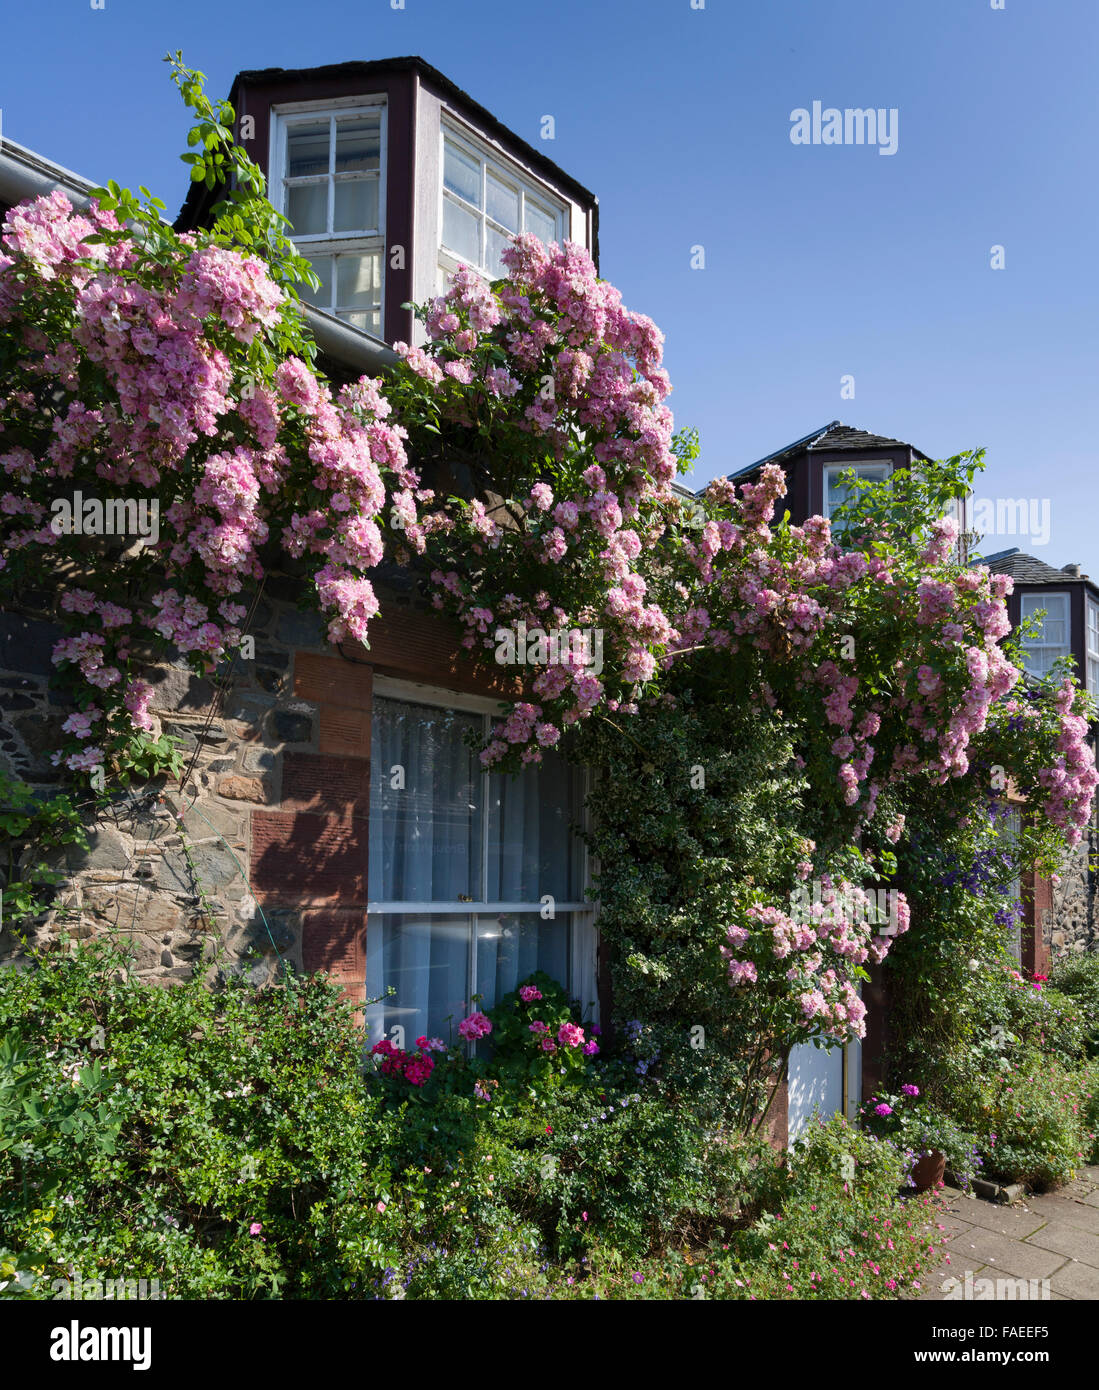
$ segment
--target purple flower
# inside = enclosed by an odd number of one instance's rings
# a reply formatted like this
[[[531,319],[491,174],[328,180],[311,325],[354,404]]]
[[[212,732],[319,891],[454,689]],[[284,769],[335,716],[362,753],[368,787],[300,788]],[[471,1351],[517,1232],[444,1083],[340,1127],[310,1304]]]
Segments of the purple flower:
[[[891,1106],[884,1102],[877,1105],[874,1109],[874,1113],[879,1116],[885,1117],[893,1113]]]
[[[901,1086],[902,1094],[912,1097],[917,1097],[919,1094],[919,1089],[915,1084],[907,1083]]]

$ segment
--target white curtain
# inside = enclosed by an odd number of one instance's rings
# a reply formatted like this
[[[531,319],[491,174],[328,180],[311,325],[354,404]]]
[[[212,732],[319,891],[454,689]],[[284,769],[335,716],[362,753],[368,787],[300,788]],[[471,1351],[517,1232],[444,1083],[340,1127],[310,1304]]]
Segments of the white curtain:
[[[554,917],[543,919],[539,911],[474,913],[374,913],[367,930],[367,988],[371,997],[394,985],[396,995],[370,1008],[366,1014],[371,1043],[401,1025],[406,1048],[422,1033],[456,1039],[456,1026],[478,992],[485,1009],[539,968],[567,987],[575,933],[570,915],[556,906],[580,895],[579,850],[569,829],[579,804],[579,774],[555,756],[517,776],[485,775],[464,734],[482,732],[481,716],[379,696],[374,702],[370,823],[370,900],[375,903],[525,903],[536,909],[547,894],[554,899]],[[594,998],[594,950],[584,968],[584,986]]]
[[[370,816],[370,900],[375,901],[451,901],[481,898],[481,844],[484,778],[475,754],[462,737],[468,729],[480,735],[482,722],[478,716],[386,698],[375,701],[372,737],[372,786]]]
[[[518,775],[492,774],[488,780],[488,870],[487,901],[540,903],[545,895],[552,895],[557,903],[581,896],[576,870],[580,857],[570,830],[570,820],[577,815],[580,802],[577,770],[555,755],[547,754],[542,765],[531,765]]]
[[[480,916],[477,920],[477,990],[483,995],[485,1007],[489,1007],[507,993],[515,989],[521,980],[538,970],[544,971],[567,988],[569,955],[569,916],[559,912],[553,920],[543,920],[539,913],[501,913],[495,916]]]

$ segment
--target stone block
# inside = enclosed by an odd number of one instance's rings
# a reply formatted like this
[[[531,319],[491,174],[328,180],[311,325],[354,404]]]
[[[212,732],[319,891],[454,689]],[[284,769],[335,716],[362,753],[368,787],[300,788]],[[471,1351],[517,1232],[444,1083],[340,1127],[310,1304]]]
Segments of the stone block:
[[[293,743],[307,743],[312,740],[314,728],[313,719],[308,715],[281,710],[275,710],[268,716],[268,724],[272,735],[278,742]]]
[[[126,886],[115,889],[98,886],[84,888],[84,910],[100,929],[145,932],[156,938],[182,930],[186,925],[186,917],[183,910],[167,895],[150,890]]]
[[[277,764],[278,753],[265,749],[253,749],[246,753],[243,760],[243,766],[247,771],[256,772],[265,772],[273,770]]]
[[[228,800],[243,801],[261,805],[266,804],[270,799],[266,786],[261,779],[252,777],[228,776],[220,778],[217,783],[217,794]]]
[[[217,845],[194,845],[190,853],[194,863],[194,871],[182,851],[166,854],[156,870],[156,881],[160,888],[183,895],[191,896],[226,885],[239,876],[239,871],[229,851]]]
[[[52,660],[53,646],[64,636],[60,627],[15,613],[0,611],[0,670],[50,677],[54,671]]]
[[[317,647],[326,645],[325,626],[317,614],[302,612],[283,612],[278,619],[276,627],[276,638],[291,647]]]
[[[150,707],[155,710],[190,712],[204,711],[208,707],[214,696],[214,689],[210,682],[188,670],[175,667],[153,669],[146,677],[153,689]]]
[[[52,851],[46,856],[48,862],[71,873],[93,869],[119,872],[129,868],[133,858],[131,843],[113,826],[108,824],[91,827],[88,832],[88,848],[84,849],[74,844]]]
[[[197,746],[220,747],[226,742],[227,732],[223,723],[215,718],[208,725],[203,721],[188,722],[173,720],[162,720],[163,732],[181,740],[187,748],[192,749]]]
[[[345,995],[361,1002],[365,997],[366,913],[359,911],[339,911],[311,912],[302,915],[302,958],[304,970],[308,972],[327,971],[343,983]]]

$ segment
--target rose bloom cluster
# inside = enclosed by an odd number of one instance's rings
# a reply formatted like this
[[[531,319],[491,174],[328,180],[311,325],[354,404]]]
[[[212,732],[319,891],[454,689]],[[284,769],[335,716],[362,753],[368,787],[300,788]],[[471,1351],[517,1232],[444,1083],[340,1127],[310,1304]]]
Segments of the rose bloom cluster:
[[[261,547],[274,538],[290,557],[307,559],[331,640],[364,640],[378,604],[368,575],[384,556],[388,507],[405,557],[425,544],[416,517],[418,479],[406,460],[404,437],[377,382],[365,378],[334,393],[304,361],[291,357],[259,377],[248,346],[279,323],[285,299],[261,260],[184,235],[151,258],[109,211],[76,212],[59,191],[10,211],[0,232],[0,328],[21,345],[0,393],[0,568],[18,554],[25,566],[37,565],[42,552],[83,555],[84,537],[53,531],[46,512],[55,498],[89,497],[161,501],[159,541],[125,563],[103,563],[68,609],[74,629],[54,650],[54,663],[70,674],[82,717],[65,729],[78,740],[61,758],[74,771],[101,764],[109,745],[151,728],[147,687],[133,674],[134,650],[160,638],[208,672],[240,643],[247,607],[236,599],[246,583],[262,580]],[[111,601],[110,587],[127,574],[142,577],[124,607]],[[94,405],[86,397],[90,372],[98,383]]]
[[[444,417],[468,425],[477,415],[562,456],[581,439],[591,460],[565,495],[556,495],[547,481],[535,478],[520,502],[522,525],[504,525],[477,500],[457,515],[437,513],[424,516],[424,530],[445,540],[454,565],[435,569],[436,606],[453,613],[466,625],[466,648],[492,647],[497,626],[568,630],[601,627],[617,653],[611,689],[574,650],[536,675],[532,696],[496,727],[481,760],[489,767],[519,747],[522,762],[537,762],[567,727],[589,717],[597,706],[632,708],[635,689],[651,679],[666,646],[680,635],[650,594],[638,560],[666,531],[661,507],[670,502],[677,465],[672,449],[672,416],[664,401],[671,387],[661,363],[662,336],[650,319],[626,309],[615,287],[599,279],[587,250],[572,243],[547,245],[524,233],[502,252],[507,277],[494,288],[464,267],[453,277],[449,290],[426,307],[427,350],[395,345]],[[488,594],[469,578],[488,556],[495,574],[523,572],[530,578],[522,593]],[[583,570],[592,599],[573,608],[553,599],[573,569]]]
[[[918,557],[920,577],[914,580],[907,548],[884,530],[872,549],[843,548],[833,539],[829,520],[818,516],[785,530],[780,550],[769,520],[787,485],[781,469],[766,464],[757,481],[736,487],[725,478],[710,485],[706,496],[712,512],[698,539],[684,544],[701,584],[685,590],[693,604],[685,619],[673,615],[688,640],[756,659],[760,701],[775,709],[781,700],[799,704],[813,728],[824,729],[841,798],[863,824],[872,820],[882,791],[893,783],[920,774],[939,784],[968,774],[974,741],[988,730],[1021,676],[999,644],[1011,629],[1005,602],[1014,582],[981,566],[956,567],[948,559],[958,537],[957,523],[947,516],[935,521]],[[1047,816],[1075,844],[1088,818],[1098,776],[1086,737],[1087,721],[1072,712],[1076,696],[1068,682],[1056,698],[1056,754],[1038,776]],[[884,673],[877,668],[879,643],[859,637],[846,660],[840,649],[843,636],[858,626],[858,612],[877,612],[890,626],[896,656]],[[900,834],[893,822],[886,833],[895,843]],[[884,676],[893,693],[880,694]]]
[[[775,905],[753,904],[746,909],[740,921],[728,927],[722,953],[726,961],[730,988],[765,987],[781,977],[784,981],[783,992],[795,1008],[794,1020],[801,1028],[843,1041],[852,1036],[864,1038],[866,1006],[859,997],[853,968],[885,959],[895,936],[903,935],[910,926],[910,912],[903,894],[896,894],[896,922],[892,933],[876,929],[872,898],[864,890],[844,881],[834,885],[825,874],[819,902],[814,902],[799,921]]]

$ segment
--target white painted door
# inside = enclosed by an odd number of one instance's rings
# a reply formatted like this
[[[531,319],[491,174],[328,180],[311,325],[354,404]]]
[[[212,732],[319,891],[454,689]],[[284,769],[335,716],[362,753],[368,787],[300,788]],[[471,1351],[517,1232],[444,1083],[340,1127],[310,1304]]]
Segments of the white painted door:
[[[843,1079],[845,1059],[844,1049],[838,1046],[826,1050],[807,1043],[798,1045],[791,1050],[788,1073],[788,1126],[789,1142],[791,1146],[810,1122],[816,1110],[823,1119],[843,1110]]]

